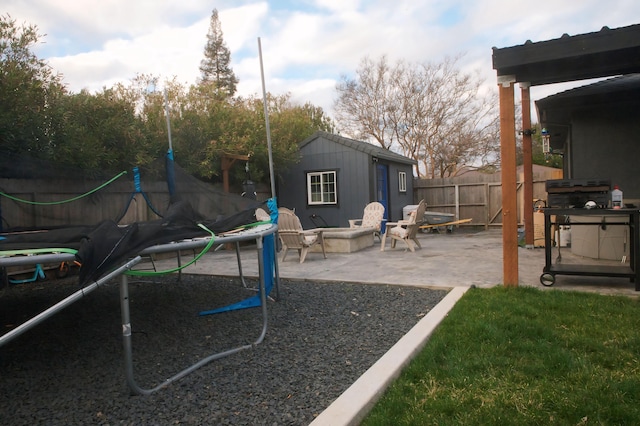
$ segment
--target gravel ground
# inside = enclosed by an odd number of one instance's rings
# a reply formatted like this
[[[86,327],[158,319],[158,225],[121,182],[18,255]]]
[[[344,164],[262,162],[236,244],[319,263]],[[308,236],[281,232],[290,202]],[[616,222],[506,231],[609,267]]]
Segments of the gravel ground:
[[[295,282],[282,280],[280,287],[280,300],[269,302],[269,326],[265,340],[254,348],[214,361],[150,396],[131,396],[125,380],[118,283],[113,283],[99,289],[0,349],[0,425],[167,425],[171,424],[262,425],[307,425],[346,389],[445,296],[446,291],[378,285]],[[235,279],[189,275],[184,275],[179,283],[174,275],[151,281],[130,283],[130,296],[136,381],[142,388],[150,388],[201,358],[234,345],[250,343],[258,337],[262,324],[259,308],[208,316],[197,316],[198,312],[239,300],[252,293]],[[75,290],[75,280],[67,279],[14,286],[0,293],[0,326],[6,331]]]

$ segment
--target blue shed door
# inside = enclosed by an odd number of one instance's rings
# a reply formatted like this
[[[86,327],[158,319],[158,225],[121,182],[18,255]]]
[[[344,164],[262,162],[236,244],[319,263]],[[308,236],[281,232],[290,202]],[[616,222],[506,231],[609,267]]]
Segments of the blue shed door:
[[[383,164],[376,164],[376,193],[377,201],[384,205],[385,209],[384,219],[389,220],[388,190],[388,166]],[[382,232],[384,232],[384,222],[383,227]]]

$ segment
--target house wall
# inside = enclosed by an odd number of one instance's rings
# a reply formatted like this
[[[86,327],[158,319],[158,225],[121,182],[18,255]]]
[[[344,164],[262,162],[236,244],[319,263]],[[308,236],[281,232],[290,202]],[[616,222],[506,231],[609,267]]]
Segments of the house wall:
[[[640,174],[638,170],[638,160],[640,156],[640,106],[620,105],[587,109],[574,110],[571,122],[571,147],[566,174],[573,179],[595,178],[610,179],[612,185],[619,185],[623,191],[625,202],[637,202],[640,198]]]

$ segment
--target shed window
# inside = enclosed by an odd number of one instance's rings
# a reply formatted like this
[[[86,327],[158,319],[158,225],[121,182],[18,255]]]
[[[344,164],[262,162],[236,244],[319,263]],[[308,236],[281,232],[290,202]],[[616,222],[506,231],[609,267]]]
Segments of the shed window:
[[[336,171],[326,171],[324,172],[311,172],[307,173],[307,183],[308,205],[337,204],[336,179]]]
[[[399,188],[399,192],[406,192],[407,190],[407,183],[406,172],[402,172],[402,171],[398,173]]]

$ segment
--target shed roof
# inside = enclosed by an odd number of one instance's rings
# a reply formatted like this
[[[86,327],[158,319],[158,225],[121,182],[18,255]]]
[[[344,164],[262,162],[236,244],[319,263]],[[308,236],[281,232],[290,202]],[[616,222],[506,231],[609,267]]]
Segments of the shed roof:
[[[612,29],[604,26],[600,31],[572,36],[565,34],[559,38],[535,43],[528,40],[522,45],[503,48],[493,47],[493,67],[497,72],[498,77],[505,76],[514,76],[516,82],[529,82],[532,86],[627,74],[640,72],[640,24]]]
[[[381,147],[376,146],[370,143],[361,141],[322,131],[318,131],[299,144],[300,148],[319,138],[323,138],[364,153],[376,158],[398,163],[416,165],[417,161],[410,158]]]

